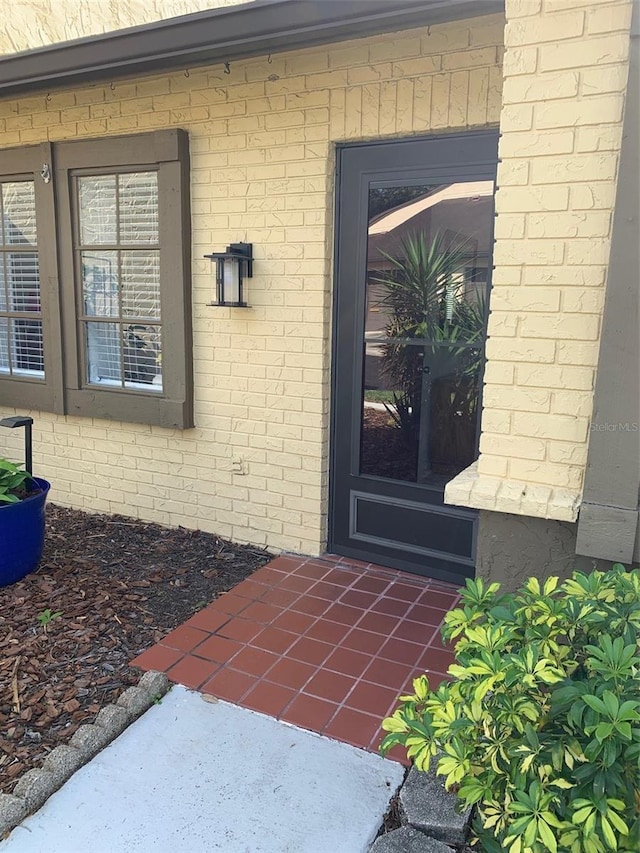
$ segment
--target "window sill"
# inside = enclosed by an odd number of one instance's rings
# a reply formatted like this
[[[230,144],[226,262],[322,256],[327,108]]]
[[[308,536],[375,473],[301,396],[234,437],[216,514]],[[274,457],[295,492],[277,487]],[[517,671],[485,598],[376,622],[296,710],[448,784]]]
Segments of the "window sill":
[[[577,521],[581,498],[581,493],[573,490],[498,478],[479,474],[476,461],[450,481],[445,488],[445,503],[454,505],[499,512],[571,522]]]

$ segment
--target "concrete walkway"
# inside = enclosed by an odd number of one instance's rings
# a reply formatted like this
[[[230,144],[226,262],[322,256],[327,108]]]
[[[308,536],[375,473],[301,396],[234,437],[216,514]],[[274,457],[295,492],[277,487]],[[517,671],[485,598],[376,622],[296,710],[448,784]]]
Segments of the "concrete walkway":
[[[177,686],[129,728],[121,736],[69,780],[36,814],[21,823],[0,846],[0,853],[204,853],[221,850],[227,853],[365,853],[374,838],[390,798],[403,779],[403,768],[395,762],[222,701],[207,702],[202,695]]]

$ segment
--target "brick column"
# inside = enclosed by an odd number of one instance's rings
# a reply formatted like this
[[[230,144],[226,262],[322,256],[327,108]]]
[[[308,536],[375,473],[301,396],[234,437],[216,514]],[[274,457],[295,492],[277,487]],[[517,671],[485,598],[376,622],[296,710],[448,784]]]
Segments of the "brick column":
[[[582,491],[606,277],[627,78],[631,0],[506,0],[504,79],[497,194],[493,284],[479,462],[447,485],[446,500],[451,503],[518,514],[575,521]]]

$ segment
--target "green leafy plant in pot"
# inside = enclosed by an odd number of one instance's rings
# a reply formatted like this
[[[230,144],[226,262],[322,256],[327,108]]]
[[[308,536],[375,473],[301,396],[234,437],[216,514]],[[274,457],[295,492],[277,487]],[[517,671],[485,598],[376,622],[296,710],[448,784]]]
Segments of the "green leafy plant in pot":
[[[380,746],[383,753],[400,744],[420,770],[429,770],[433,758],[447,788],[456,792],[463,807],[475,806],[474,831],[484,853],[605,853],[612,850],[640,852],[640,572],[617,564],[608,572],[577,573],[561,584],[555,576],[542,583],[532,577],[515,595],[499,595],[499,585],[467,580],[460,607],[446,614],[443,637],[454,642],[457,662],[448,669],[452,680],[431,691],[426,675],[413,680],[414,693],[400,697],[400,706],[382,725],[388,733]]]
[[[0,564],[0,586],[8,585],[20,579],[36,568],[41,558],[44,542],[45,520],[45,502],[51,485],[45,480],[34,477],[25,470],[5,458],[0,458]]]

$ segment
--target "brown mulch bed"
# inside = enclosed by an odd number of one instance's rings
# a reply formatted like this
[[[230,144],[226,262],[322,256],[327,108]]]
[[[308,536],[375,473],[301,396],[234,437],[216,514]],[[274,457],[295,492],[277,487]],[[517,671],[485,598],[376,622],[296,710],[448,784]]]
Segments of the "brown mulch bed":
[[[38,570],[21,581],[0,589],[0,792],[9,793],[20,775],[30,768],[40,766],[50,749],[67,742],[81,723],[92,722],[97,712],[138,679],[139,675],[127,663],[206,604],[241,581],[271,558],[267,552],[251,546],[237,545],[202,532],[168,528],[118,516],[94,515],[50,505],[47,510],[47,533],[44,557]]]

